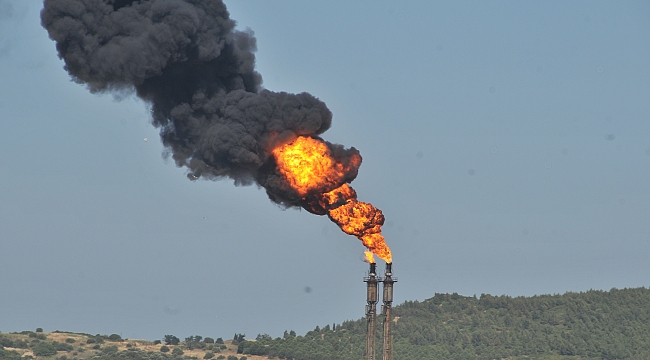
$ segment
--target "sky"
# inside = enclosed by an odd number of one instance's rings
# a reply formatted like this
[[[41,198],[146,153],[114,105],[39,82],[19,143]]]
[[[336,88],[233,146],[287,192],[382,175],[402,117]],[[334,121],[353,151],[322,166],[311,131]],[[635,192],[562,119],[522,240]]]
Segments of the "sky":
[[[266,90],[310,93],[326,103],[333,114],[333,127],[321,136],[328,141],[359,149],[364,159],[353,185],[360,199],[381,208],[387,220],[383,230],[394,257],[395,304],[446,293],[524,296],[616,288],[650,286],[650,37],[650,3],[642,1],[539,2],[493,1],[471,2],[405,1],[306,2],[297,1],[225,1],[239,30],[252,29],[257,40],[256,62]],[[0,0],[0,305],[0,331],[60,330],[155,340],[169,333],[183,338],[192,335],[232,338],[233,333],[282,335],[284,329],[303,333],[315,327],[364,317],[366,263],[362,262],[364,246],[325,218],[302,210],[278,208],[257,186],[236,186],[230,181],[188,181],[185,171],[163,156],[165,151],[151,122],[149,105],[131,95],[92,94],[69,78],[46,31],[40,26],[41,1]]]

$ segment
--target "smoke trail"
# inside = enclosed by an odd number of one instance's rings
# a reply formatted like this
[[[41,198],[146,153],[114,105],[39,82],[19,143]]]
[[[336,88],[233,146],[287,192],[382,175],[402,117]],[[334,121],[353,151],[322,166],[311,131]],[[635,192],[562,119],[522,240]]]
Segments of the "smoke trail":
[[[187,167],[190,180],[231,178],[239,185],[259,184],[265,188],[271,200],[285,206],[300,206],[300,198],[277,171],[270,151],[276,144],[288,141],[300,135],[317,137],[330,127],[333,116],[324,103],[308,93],[294,94],[261,90],[262,77],[255,70],[256,41],[251,30],[237,32],[224,3],[214,0],[45,0],[41,20],[73,80],[86,86],[91,93],[133,91],[152,106],[152,124],[159,128],[162,141],[178,167]],[[346,165],[358,150],[328,143],[334,157]],[[356,178],[358,166],[354,166],[342,181],[349,182]]]

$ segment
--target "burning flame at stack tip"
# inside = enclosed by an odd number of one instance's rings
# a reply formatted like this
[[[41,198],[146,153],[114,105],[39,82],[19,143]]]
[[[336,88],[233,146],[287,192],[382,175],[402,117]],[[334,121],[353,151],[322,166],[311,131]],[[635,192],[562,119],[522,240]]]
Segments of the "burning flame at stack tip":
[[[375,263],[373,253],[388,263],[392,263],[392,254],[381,233],[381,227],[385,221],[381,210],[368,203],[358,201],[356,192],[344,180],[347,173],[361,164],[361,157],[357,154],[353,155],[347,165],[336,160],[325,142],[315,138],[304,136],[300,136],[291,142],[278,146],[271,151],[276,161],[278,170],[285,178],[295,192],[302,198],[303,202],[312,208],[314,213],[326,214],[347,234],[356,236],[371,253],[366,255],[367,262]]]

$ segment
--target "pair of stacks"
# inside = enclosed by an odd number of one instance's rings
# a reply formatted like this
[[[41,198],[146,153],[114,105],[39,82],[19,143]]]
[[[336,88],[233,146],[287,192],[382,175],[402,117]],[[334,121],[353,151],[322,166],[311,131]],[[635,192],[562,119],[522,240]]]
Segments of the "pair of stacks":
[[[391,320],[391,312],[393,297],[393,285],[398,279],[392,277],[392,263],[386,263],[385,278],[376,275],[376,265],[373,261],[370,265],[369,275],[363,279],[367,284],[367,303],[366,307],[367,327],[366,360],[375,360],[375,352],[376,304],[378,300],[377,283],[383,282],[383,302],[381,314],[383,315],[383,360],[391,360],[392,346],[390,326]]]

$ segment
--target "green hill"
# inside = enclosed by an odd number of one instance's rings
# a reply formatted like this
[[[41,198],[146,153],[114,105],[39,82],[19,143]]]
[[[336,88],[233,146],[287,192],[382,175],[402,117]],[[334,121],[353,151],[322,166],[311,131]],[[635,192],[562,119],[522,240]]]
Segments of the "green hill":
[[[595,291],[526,297],[490,296],[466,297],[455,294],[438,294],[422,302],[409,301],[394,308],[394,360],[458,359],[644,359],[650,359],[650,289],[637,288],[607,291]],[[285,334],[284,338],[271,339],[266,336],[258,336],[258,341],[247,341],[239,344],[239,352],[246,354],[268,355],[285,359],[304,360],[358,360],[363,358],[365,347],[365,319],[314,329],[303,336]]]
[[[492,296],[466,297],[455,294],[438,294],[424,301],[408,301],[393,308],[394,360],[463,359],[623,359],[650,360],[650,289],[641,288],[525,297]],[[231,342],[196,336],[170,343],[165,335],[167,345],[141,340],[123,340],[117,335],[95,335],[60,332],[48,333],[26,331],[19,333],[0,333],[0,360],[27,360],[31,359],[58,360],[145,360],[246,359],[250,360],[273,359],[308,360],[359,360],[364,358],[366,321],[361,319],[317,328],[301,336],[285,331],[284,337],[275,339],[261,333],[255,340],[244,340],[240,333]],[[382,344],[378,336],[377,345]],[[379,323],[377,334],[381,333]]]

